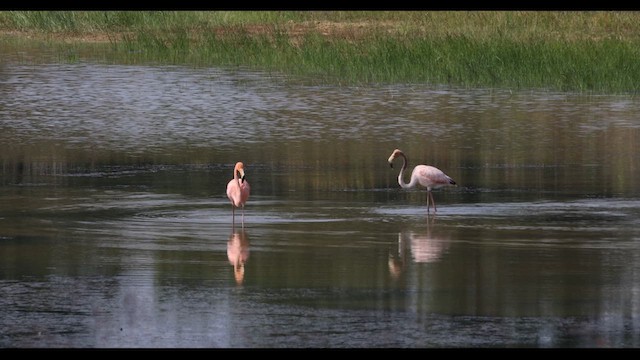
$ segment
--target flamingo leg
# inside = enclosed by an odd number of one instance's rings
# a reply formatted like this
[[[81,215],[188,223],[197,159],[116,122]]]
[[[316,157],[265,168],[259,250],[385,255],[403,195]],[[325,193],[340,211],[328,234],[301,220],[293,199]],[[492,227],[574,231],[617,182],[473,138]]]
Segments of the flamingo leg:
[[[233,205],[232,206],[232,224],[235,225],[235,209]]]
[[[431,198],[431,203],[433,204],[434,212],[435,214],[437,211],[436,205],[431,191],[429,191],[429,195]]]
[[[427,209],[427,213],[429,213],[429,200],[430,196],[429,198],[430,191],[428,190],[426,195]]]

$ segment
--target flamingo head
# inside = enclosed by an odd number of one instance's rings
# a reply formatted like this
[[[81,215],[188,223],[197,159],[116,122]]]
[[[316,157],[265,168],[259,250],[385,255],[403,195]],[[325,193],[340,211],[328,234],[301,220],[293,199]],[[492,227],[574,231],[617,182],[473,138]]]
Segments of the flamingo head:
[[[396,148],[388,159],[388,162],[391,168],[393,168],[393,160],[399,156],[400,156],[403,154],[401,150],[397,149]]]
[[[245,180],[244,164],[241,162],[237,162],[235,166],[235,167],[234,171],[239,173],[240,175],[241,182],[244,182]]]

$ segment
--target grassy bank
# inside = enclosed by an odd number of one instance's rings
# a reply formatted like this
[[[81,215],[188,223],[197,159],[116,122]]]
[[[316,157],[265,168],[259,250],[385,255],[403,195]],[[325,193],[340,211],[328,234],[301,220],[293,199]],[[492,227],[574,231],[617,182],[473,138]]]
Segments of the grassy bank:
[[[528,88],[601,93],[637,93],[640,89],[640,12],[461,12],[390,12],[386,11],[368,12],[353,11],[341,12],[255,12],[251,11],[231,12],[133,12],[0,12],[0,32],[14,39],[30,39],[61,47],[80,47],[98,43],[107,44],[109,52],[101,55],[116,61],[219,66],[242,66],[312,77],[320,81],[350,83],[378,82],[427,83],[473,87]]]

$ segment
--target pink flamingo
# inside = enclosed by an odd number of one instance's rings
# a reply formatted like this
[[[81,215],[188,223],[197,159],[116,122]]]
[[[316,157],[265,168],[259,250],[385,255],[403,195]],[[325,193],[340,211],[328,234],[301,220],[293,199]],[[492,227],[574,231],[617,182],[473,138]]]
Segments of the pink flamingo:
[[[249,197],[250,191],[250,185],[245,179],[244,164],[241,162],[237,162],[234,168],[233,174],[233,178],[227,185],[226,193],[232,205],[232,212],[233,224],[235,224],[235,208],[242,208],[242,225],[244,225],[244,206]],[[239,173],[241,177],[237,177]]]
[[[403,178],[404,172],[407,167],[408,161],[404,153],[400,149],[395,149],[389,158],[388,161],[391,167],[393,167],[393,160],[398,157],[403,157],[403,164],[398,177],[398,182],[401,187],[405,189],[410,189],[415,187],[419,184],[427,189],[427,214],[429,211],[429,201],[430,197],[433,204],[434,212],[437,212],[436,205],[431,190],[450,185],[456,185],[456,182],[442,171],[435,167],[427,165],[418,165],[413,169],[410,182],[408,184],[404,182]]]

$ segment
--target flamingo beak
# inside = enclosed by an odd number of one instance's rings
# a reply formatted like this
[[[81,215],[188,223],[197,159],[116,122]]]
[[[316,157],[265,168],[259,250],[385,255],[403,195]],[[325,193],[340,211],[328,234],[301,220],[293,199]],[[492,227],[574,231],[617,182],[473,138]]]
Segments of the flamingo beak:
[[[245,180],[245,174],[243,169],[240,169],[239,172],[241,176],[241,182],[244,182]]]
[[[390,167],[393,168],[393,163],[391,162],[389,162]]]

